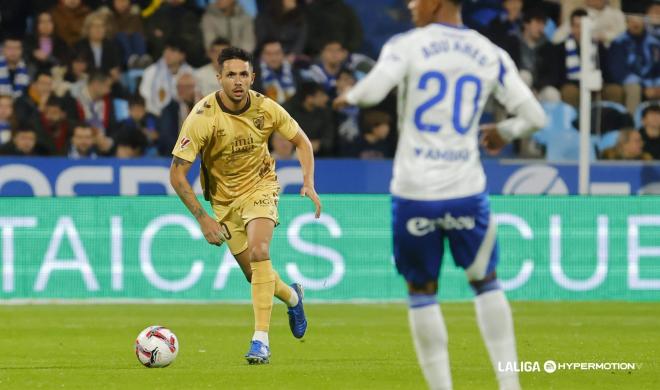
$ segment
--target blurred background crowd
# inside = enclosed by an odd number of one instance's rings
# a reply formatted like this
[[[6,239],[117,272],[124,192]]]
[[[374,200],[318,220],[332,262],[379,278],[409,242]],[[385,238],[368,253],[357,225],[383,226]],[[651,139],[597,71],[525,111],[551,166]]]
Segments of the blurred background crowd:
[[[331,108],[332,99],[352,86],[372,68],[383,43],[392,35],[411,27],[405,0],[1,0],[0,13],[0,155],[65,156],[72,158],[169,156],[182,123],[196,101],[218,89],[216,59],[223,48],[234,45],[254,53],[257,79],[253,88],[282,104],[308,134],[318,157],[379,159],[393,157],[396,144],[396,99],[392,94],[377,107],[366,109],[350,107],[337,111]],[[567,160],[577,159],[581,17],[586,16],[593,21],[594,66],[602,72],[603,88],[593,95],[592,118],[593,158],[628,160],[660,160],[660,0],[466,0],[463,22],[485,35],[511,55],[529,86],[535,91],[551,121],[531,138],[517,142],[504,151],[503,157]],[[295,158],[293,145],[275,134],[270,141],[272,155],[279,160]],[[482,123],[500,120],[506,114],[493,102],[482,116]]]

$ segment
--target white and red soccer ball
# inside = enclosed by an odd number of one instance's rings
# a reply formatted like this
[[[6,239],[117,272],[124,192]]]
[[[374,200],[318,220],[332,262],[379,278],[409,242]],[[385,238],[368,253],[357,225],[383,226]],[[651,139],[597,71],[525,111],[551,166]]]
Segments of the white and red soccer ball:
[[[178,339],[172,331],[162,326],[151,326],[141,331],[137,338],[135,345],[135,352],[138,359],[144,366],[151,368],[156,368],[165,367],[171,364],[175,359],[178,353],[179,347]]]

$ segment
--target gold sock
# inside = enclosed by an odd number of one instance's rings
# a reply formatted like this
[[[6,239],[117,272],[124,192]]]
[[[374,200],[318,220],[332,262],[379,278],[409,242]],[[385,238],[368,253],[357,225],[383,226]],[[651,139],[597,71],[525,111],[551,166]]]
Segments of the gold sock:
[[[273,271],[276,277],[275,284],[275,290],[274,295],[288,306],[291,299],[292,293],[291,287],[284,283],[281,279],[276,271]]]
[[[272,300],[275,292],[276,276],[270,260],[266,260],[251,263],[252,275],[251,282],[253,307],[255,318],[255,330],[268,332],[273,303]]]

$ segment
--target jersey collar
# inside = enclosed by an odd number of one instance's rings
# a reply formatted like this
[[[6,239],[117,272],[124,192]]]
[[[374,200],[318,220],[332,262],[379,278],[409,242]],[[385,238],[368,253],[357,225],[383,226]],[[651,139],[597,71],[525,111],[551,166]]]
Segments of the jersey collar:
[[[225,106],[220,97],[220,91],[217,91],[215,96],[218,103],[223,112],[228,113],[234,115],[240,115],[247,111],[250,108],[251,104],[251,100],[249,92],[248,90],[248,94],[247,101],[244,107],[239,110],[235,111],[232,110]]]
[[[452,24],[443,23],[439,22],[435,22],[432,24],[441,25],[447,27],[461,30],[465,30],[469,29],[468,27],[462,24],[458,25]]]

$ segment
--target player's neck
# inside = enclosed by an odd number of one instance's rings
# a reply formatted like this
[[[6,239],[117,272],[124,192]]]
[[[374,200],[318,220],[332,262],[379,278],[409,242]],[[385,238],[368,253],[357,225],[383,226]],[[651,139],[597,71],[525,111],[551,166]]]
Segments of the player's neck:
[[[225,91],[220,91],[219,95],[222,107],[232,112],[240,112],[244,110],[247,104],[249,104],[249,93],[246,93],[243,98],[238,103],[229,98],[224,92]]]
[[[439,11],[435,18],[435,22],[447,25],[456,26],[463,26],[463,24],[460,12],[458,12],[454,9],[448,9],[444,7],[439,10]]]

